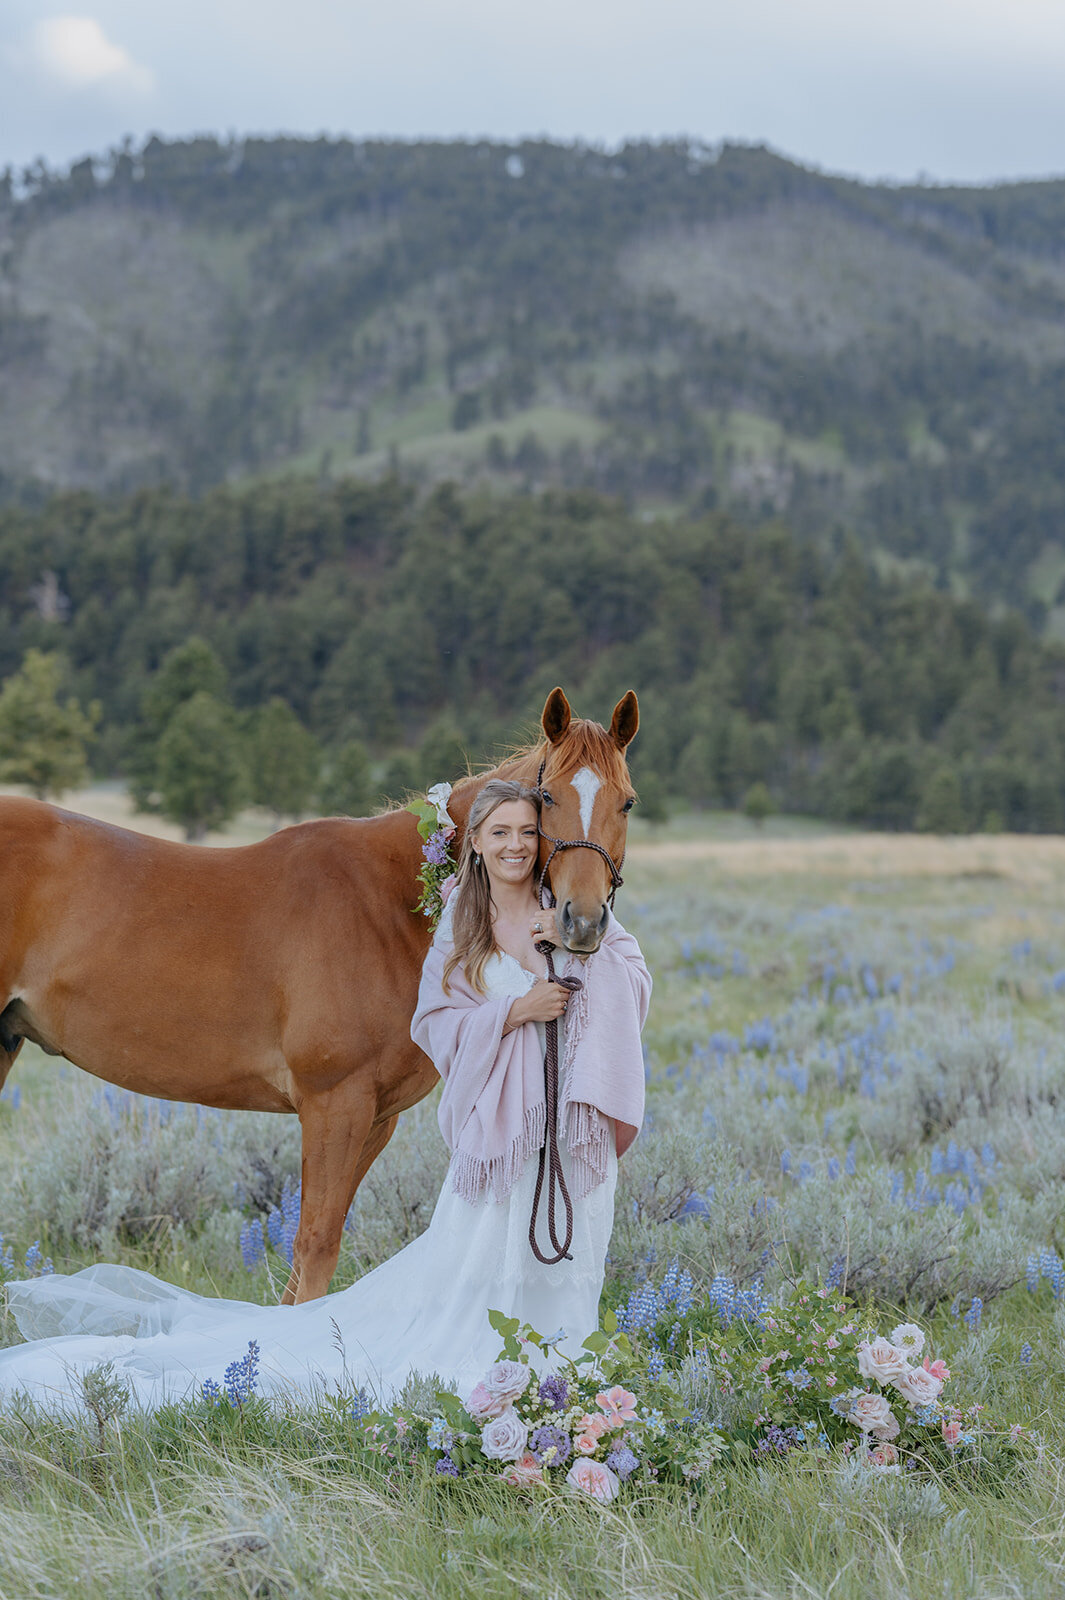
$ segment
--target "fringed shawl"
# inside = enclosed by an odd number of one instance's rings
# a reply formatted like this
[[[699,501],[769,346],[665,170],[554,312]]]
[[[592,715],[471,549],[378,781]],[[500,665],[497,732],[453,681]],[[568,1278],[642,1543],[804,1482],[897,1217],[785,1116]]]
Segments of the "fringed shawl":
[[[441,1133],[453,1153],[452,1184],[470,1202],[489,1192],[498,1201],[509,1193],[529,1156],[537,1153],[543,1141],[546,1119],[543,1053],[536,1025],[528,1022],[504,1036],[503,1028],[515,996],[495,999],[474,991],[459,968],[451,974],[448,994],[442,989],[443,970],[451,945],[443,923],[424,964],[411,1035],[444,1079],[438,1114]],[[567,1005],[561,1073],[560,1129],[573,1160],[574,1198],[582,1197],[605,1179],[612,1121],[616,1123],[617,1152],[621,1156],[635,1138],[643,1119],[645,1078],[640,1036],[650,998],[651,979],[637,943],[612,916],[600,949],[584,963],[571,956],[562,971],[580,977],[584,986]]]

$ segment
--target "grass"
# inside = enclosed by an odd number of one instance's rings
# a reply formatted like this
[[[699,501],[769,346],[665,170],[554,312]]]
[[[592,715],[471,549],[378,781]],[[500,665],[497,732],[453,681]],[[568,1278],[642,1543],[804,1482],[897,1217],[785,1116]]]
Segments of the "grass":
[[[743,818],[676,818],[664,829],[634,828],[619,912],[641,939],[657,979],[648,1043],[650,1126],[625,1162],[605,1298],[614,1304],[677,1253],[702,1282],[718,1268],[743,1276],[745,1250],[767,1251],[767,1289],[791,1266],[827,1270],[840,1233],[856,1258],[871,1237],[870,1294],[923,1320],[964,1395],[1040,1432],[1044,1450],[1004,1484],[859,1482],[799,1454],[758,1467],[728,1468],[711,1494],[645,1486],[608,1508],[560,1499],[526,1502],[488,1481],[440,1487],[425,1470],[365,1466],[344,1414],[249,1411],[229,1419],[195,1409],[76,1422],[7,1413],[0,1422],[0,1597],[357,1596],[747,1597],[760,1600],[1052,1596],[1065,1587],[1065,1309],[1044,1282],[1033,1295],[1023,1283],[1028,1252],[1065,1246],[1065,1077],[1060,1040],[1065,1022],[1065,841],[1047,838],[938,839],[845,834],[779,817],[758,831]],[[258,1148],[276,1186],[297,1159],[286,1119],[212,1115],[206,1208],[85,1243],[55,1227],[75,1148],[108,1131],[99,1085],[28,1050],[0,1103],[0,1227],[19,1253],[38,1236],[63,1271],[97,1258],[129,1260],[198,1290],[267,1301],[277,1292],[281,1262],[246,1273],[236,1244],[243,1211],[228,1187],[230,1169]],[[443,1167],[431,1100],[410,1113],[358,1199],[338,1282],[386,1256],[423,1224]],[[993,1146],[995,1167],[957,1216],[944,1204],[916,1212],[886,1196],[892,1171],[910,1187],[953,1139],[960,1149]],[[171,1123],[171,1145],[136,1112],[108,1147],[112,1164],[182,1149],[184,1122]],[[881,1075],[868,1093],[858,1079],[860,1040],[882,1036]],[[681,1222],[674,1200],[715,1183],[707,1218]],[[748,1241],[750,1195],[776,1204],[768,1235]],[[943,1237],[951,1253],[945,1267],[921,1267],[923,1240]],[[853,1148],[856,1173],[829,1180],[824,1163]],[[122,796],[97,789],[89,799],[97,813],[120,816]],[[981,1325],[969,1329],[951,1307],[983,1296]],[[776,1042],[743,1042],[744,1030],[769,1018]],[[890,1287],[915,1262],[915,1287],[908,1301]],[[253,836],[262,819],[243,817],[236,838]]]

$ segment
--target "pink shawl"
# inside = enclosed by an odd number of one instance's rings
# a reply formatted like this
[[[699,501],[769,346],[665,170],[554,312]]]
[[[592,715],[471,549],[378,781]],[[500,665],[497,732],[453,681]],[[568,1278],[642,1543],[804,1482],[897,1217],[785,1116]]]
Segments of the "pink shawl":
[[[528,1023],[503,1036],[503,1028],[514,996],[493,1000],[472,989],[460,968],[451,975],[449,994],[442,990],[442,974],[451,943],[437,937],[425,960],[411,1034],[444,1079],[438,1114],[441,1131],[452,1154],[453,1189],[472,1202],[489,1191],[497,1201],[509,1193],[529,1156],[537,1153],[544,1139],[546,1114],[542,1048],[535,1024]],[[613,1120],[619,1156],[633,1143],[643,1119],[644,1069],[640,1037],[650,998],[651,979],[637,943],[612,915],[601,948],[584,963],[559,951],[555,969],[581,978],[584,986],[567,1005],[561,1066],[560,1131],[572,1157],[575,1199],[583,1197],[605,1178]]]

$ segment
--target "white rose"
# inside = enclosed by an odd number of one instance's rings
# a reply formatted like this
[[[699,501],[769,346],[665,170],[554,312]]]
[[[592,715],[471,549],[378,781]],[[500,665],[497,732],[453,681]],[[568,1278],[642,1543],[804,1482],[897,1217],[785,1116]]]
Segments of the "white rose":
[[[887,1419],[884,1423],[873,1428],[869,1432],[869,1436],[879,1441],[889,1441],[897,1437],[900,1431],[900,1425],[892,1412],[888,1411]]]
[[[916,1324],[901,1324],[891,1331],[890,1342],[910,1358],[919,1356],[924,1347],[925,1337],[923,1332]]]
[[[528,1387],[531,1377],[531,1369],[523,1363],[504,1359],[494,1364],[485,1375],[482,1381],[490,1394],[507,1404],[518,1398]]]
[[[883,1395],[866,1392],[858,1395],[854,1400],[847,1418],[865,1433],[876,1432],[878,1438],[893,1438],[892,1427],[897,1434],[898,1427],[887,1398]]]
[[[895,1387],[907,1402],[916,1407],[932,1404],[938,1397],[943,1387],[943,1381],[922,1367],[915,1367],[905,1374],[897,1381]]]
[[[866,1380],[885,1384],[894,1383],[908,1370],[910,1364],[906,1353],[884,1338],[878,1337],[872,1341],[860,1343],[858,1353],[858,1367],[860,1375]]]
[[[502,1415],[487,1423],[481,1433],[481,1447],[485,1456],[492,1460],[515,1461],[525,1452],[528,1440],[528,1427],[511,1406]]]

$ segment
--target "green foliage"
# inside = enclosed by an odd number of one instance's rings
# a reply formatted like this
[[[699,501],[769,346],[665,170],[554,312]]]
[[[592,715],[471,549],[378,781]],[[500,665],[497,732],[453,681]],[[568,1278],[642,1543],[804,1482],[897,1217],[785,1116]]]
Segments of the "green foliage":
[[[774,809],[772,798],[766,784],[760,780],[749,788],[743,799],[742,809],[745,815],[758,826],[764,823],[767,817],[771,815]]]
[[[68,790],[79,787],[87,778],[86,746],[93,737],[101,707],[94,701],[86,714],[72,697],[61,705],[59,698],[65,668],[57,655],[29,649],[19,671],[6,680],[0,690],[0,775],[5,781],[27,785],[37,798],[59,797]]]
[[[210,693],[201,689],[181,704],[169,721],[158,746],[157,777],[162,815],[182,825],[190,842],[202,840],[209,829],[221,827],[235,815],[246,795],[247,775],[241,758],[239,729],[233,712]]]
[[[159,667],[146,682],[141,695],[138,721],[133,729],[126,767],[131,795],[138,809],[146,811],[157,809],[159,744],[176,711],[197,693],[203,692],[220,699],[226,692],[226,669],[207,641],[194,635],[170,651]]]
[[[272,811],[279,823],[284,816],[297,817],[308,809],[317,784],[321,759],[317,743],[285,701],[274,696],[253,714],[245,741],[249,782],[248,793],[251,801]]]
[[[944,835],[966,832],[966,820],[961,787],[956,771],[950,767],[940,766],[931,773],[923,788],[917,820],[918,827],[923,831]]]
[[[339,815],[361,817],[370,814],[375,798],[369,757],[365,746],[359,739],[348,739],[336,749],[325,765],[317,798],[319,812],[324,815]]]

